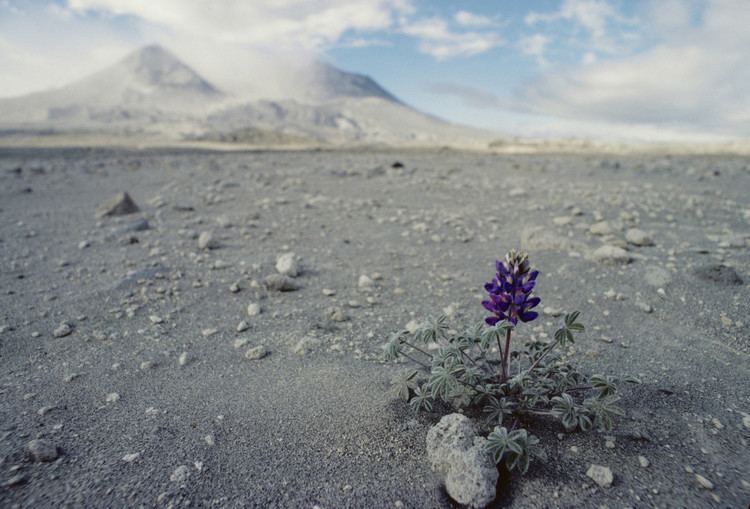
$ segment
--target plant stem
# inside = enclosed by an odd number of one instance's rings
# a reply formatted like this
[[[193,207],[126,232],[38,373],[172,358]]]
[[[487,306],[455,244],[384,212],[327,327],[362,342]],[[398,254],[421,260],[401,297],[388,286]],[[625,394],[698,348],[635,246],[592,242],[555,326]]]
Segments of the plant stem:
[[[546,350],[538,357],[534,363],[532,363],[527,372],[527,374],[531,372],[541,361],[558,343],[556,339],[552,344],[550,344]]]
[[[511,335],[511,329],[507,329],[505,339],[505,348],[502,353],[503,353],[502,360],[502,381],[505,382],[509,378],[508,365],[510,349]]]
[[[416,346],[402,339],[401,341],[415,350],[420,352],[425,355],[431,359],[432,359],[433,356],[427,352]]]

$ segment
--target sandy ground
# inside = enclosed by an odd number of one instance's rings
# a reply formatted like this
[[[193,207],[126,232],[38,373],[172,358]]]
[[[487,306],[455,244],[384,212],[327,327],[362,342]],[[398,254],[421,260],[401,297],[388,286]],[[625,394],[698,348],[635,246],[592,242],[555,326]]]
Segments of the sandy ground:
[[[542,272],[538,292],[548,313],[518,335],[543,339],[554,329],[556,309],[581,309],[588,331],[569,353],[589,372],[639,376],[644,383],[622,390],[627,413],[613,433],[564,433],[554,422],[540,422],[532,431],[541,436],[550,461],[533,464],[527,476],[501,480],[497,507],[748,507],[750,495],[750,159],[739,157],[467,154],[458,152],[201,152],[192,150],[56,149],[3,149],[0,157],[0,507],[450,507],[439,481],[427,468],[423,439],[440,413],[414,413],[388,392],[389,381],[406,367],[381,363],[381,347],[389,333],[412,320],[448,310],[457,325],[481,320],[481,285],[491,277],[494,259],[521,245]],[[275,271],[276,256],[292,250],[302,259],[297,292],[268,292],[261,282]],[[97,205],[120,190],[129,192],[142,212],[120,217],[96,218]],[[604,243],[626,247],[633,262],[609,265],[589,258]],[[54,462],[35,462],[25,450],[27,442],[41,437],[58,449]],[[584,475],[590,464],[607,465],[616,475],[612,488],[600,488]],[[626,231],[634,226],[650,234],[655,245],[639,247],[625,242]],[[258,360],[247,359],[244,352],[261,344],[269,354]],[[211,232],[216,249],[199,248],[200,233]],[[63,321],[70,324],[71,334],[54,336]],[[360,275],[373,279],[373,286],[360,288]],[[256,317],[246,313],[251,302],[261,307]],[[703,487],[696,474],[711,482]]]

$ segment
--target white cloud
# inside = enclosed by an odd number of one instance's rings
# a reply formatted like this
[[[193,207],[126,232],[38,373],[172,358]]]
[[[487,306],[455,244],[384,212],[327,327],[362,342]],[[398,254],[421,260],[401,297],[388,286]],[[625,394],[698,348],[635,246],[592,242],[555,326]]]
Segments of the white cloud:
[[[473,13],[464,10],[460,10],[454,14],[454,20],[460,25],[466,27],[485,27],[494,25],[496,23],[491,18]]]
[[[750,46],[750,4],[745,0],[711,0],[706,2],[701,25],[679,31],[648,49],[629,56],[589,61],[588,65],[545,74],[520,92],[522,102],[528,111],[571,119],[659,125],[667,129],[746,136],[750,135],[750,54],[747,50]]]
[[[451,30],[446,21],[440,18],[425,18],[404,25],[401,30],[406,34],[419,39],[419,50],[423,53],[427,54],[438,60],[442,60],[459,56],[470,56],[482,53],[502,44],[503,40],[497,33],[490,31],[479,32],[475,31],[461,32]]]
[[[546,45],[550,42],[550,38],[541,33],[537,33],[532,35],[523,37],[520,39],[518,44],[521,51],[526,55],[535,57],[539,64],[546,64],[545,53]]]
[[[409,0],[265,0],[261,1],[227,0],[218,3],[212,0],[68,0],[69,9],[79,12],[93,11],[118,15],[131,15],[174,32],[201,38],[219,43],[245,45],[278,49],[295,49],[318,50],[337,41],[348,31],[363,32],[382,30],[391,27],[398,16],[414,12]]]

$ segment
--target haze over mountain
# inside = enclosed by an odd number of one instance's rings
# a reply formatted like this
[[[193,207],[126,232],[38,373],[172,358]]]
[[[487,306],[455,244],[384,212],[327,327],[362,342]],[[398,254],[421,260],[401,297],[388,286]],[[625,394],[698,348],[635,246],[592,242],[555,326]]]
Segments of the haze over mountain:
[[[156,133],[173,138],[206,139],[226,141],[248,141],[248,132],[256,142],[260,132],[273,132],[273,136],[259,137],[277,143],[286,140],[343,143],[443,143],[471,137],[468,128],[458,127],[410,108],[368,76],[343,71],[323,62],[289,65],[279,64],[272,75],[258,72],[258,80],[263,86],[250,83],[241,91],[226,92],[211,83],[169,51],[157,45],[150,45],[136,51],[110,67],[61,88],[20,97],[0,100],[0,129],[53,129],[59,132],[94,130],[98,131]]]

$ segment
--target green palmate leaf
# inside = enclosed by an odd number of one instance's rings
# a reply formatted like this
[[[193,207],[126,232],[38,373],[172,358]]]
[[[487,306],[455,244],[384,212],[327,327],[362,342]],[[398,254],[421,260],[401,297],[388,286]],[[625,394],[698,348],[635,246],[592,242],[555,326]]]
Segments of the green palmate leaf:
[[[441,365],[433,366],[429,383],[434,397],[440,398],[447,401],[458,384],[456,376],[460,369],[457,370],[455,367],[448,367]]]
[[[596,374],[591,376],[589,381],[590,381],[592,387],[598,391],[598,397],[601,398],[605,397],[610,396],[616,393],[616,386],[612,377],[601,375]]]
[[[409,401],[410,391],[416,389],[417,385],[415,379],[418,374],[418,371],[414,370],[396,378],[392,383],[392,388],[397,397],[405,401]]]
[[[538,438],[530,434],[524,429],[517,429],[510,432],[504,427],[496,426],[487,438],[487,449],[490,453],[497,464],[504,461],[508,470],[518,470],[524,473],[528,470],[531,456],[544,456],[538,447],[539,442]]]
[[[594,420],[593,424],[601,430],[611,430],[614,425],[614,417],[624,415],[623,409],[616,405],[620,398],[615,395],[602,398],[589,398],[584,401],[584,407],[594,416]]]
[[[494,396],[490,396],[487,403],[483,409],[484,413],[487,414],[487,420],[492,423],[498,424],[498,425],[502,424],[504,417],[512,414],[515,405],[505,398],[497,398]]]
[[[384,357],[386,361],[392,361],[398,358],[401,353],[401,350],[403,334],[404,333],[400,332],[391,335],[388,341],[385,346],[384,351]]]
[[[417,411],[423,410],[432,411],[432,395],[430,391],[429,387],[414,387],[414,395],[409,402],[411,408]]]

